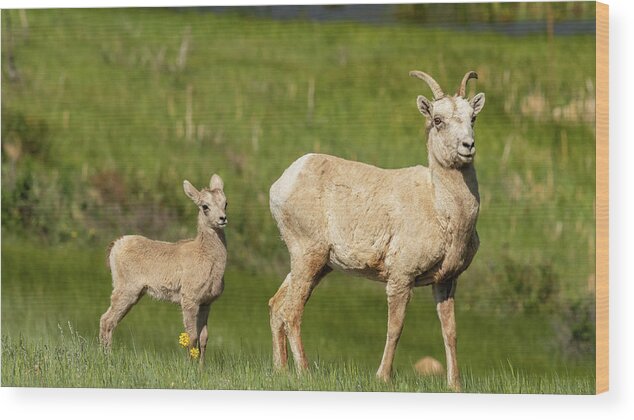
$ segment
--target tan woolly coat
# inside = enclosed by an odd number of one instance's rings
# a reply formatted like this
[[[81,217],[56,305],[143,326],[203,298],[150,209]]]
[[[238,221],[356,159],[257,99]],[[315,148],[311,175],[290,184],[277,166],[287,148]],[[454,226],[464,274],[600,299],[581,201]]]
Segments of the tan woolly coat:
[[[480,205],[474,169],[471,165],[460,170],[448,170],[432,163],[431,168],[420,166],[390,170],[320,154],[308,154],[295,161],[271,188],[271,209],[283,237],[292,254],[326,249],[328,253],[328,265],[334,269],[387,282],[391,277],[406,282],[413,278],[417,286],[439,282],[448,277],[455,277],[467,268],[478,247],[478,238],[475,226]]]
[[[124,236],[115,242],[109,256],[110,267],[113,273],[113,288],[118,288],[119,279],[126,279],[127,284],[121,286],[134,289],[143,288],[148,295],[160,300],[165,300],[179,304],[185,299],[197,304],[208,304],[221,295],[224,287],[223,278],[227,255],[224,232],[202,232],[194,239],[172,243],[153,240],[138,235]]]

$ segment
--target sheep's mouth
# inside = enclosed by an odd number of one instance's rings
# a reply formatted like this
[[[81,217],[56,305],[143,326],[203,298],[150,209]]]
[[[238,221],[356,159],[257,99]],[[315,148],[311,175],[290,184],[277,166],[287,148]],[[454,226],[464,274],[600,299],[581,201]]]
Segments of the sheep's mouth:
[[[464,161],[469,162],[473,160],[475,154],[463,154],[459,152],[458,151],[458,156]]]
[[[227,226],[228,222],[229,221],[224,221],[226,222],[222,222],[218,223],[218,226],[221,228],[225,228]]]

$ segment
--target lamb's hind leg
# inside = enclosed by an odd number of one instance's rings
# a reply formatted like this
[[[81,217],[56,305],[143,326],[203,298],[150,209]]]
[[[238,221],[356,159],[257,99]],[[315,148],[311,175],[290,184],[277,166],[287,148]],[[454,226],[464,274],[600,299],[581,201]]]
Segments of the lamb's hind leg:
[[[305,305],[312,291],[323,277],[332,270],[326,265],[327,259],[327,255],[320,255],[315,252],[307,252],[308,258],[292,261],[291,266],[291,275],[282,308],[282,314],[284,321],[285,332],[288,339],[298,372],[305,371],[308,367],[308,363],[301,338],[301,325],[302,317]]]
[[[438,316],[440,320],[446,355],[447,375],[448,386],[455,391],[461,391],[461,386],[456,354],[457,339],[456,334],[456,327],[454,307],[454,297],[457,281],[457,279],[451,279],[444,282],[433,285],[433,292],[437,307]]]
[[[270,325],[272,333],[273,347],[273,361],[275,369],[281,369],[286,368],[288,355],[287,354],[287,342],[286,335],[284,331],[284,321],[282,316],[280,310],[286,294],[291,274],[289,273],[280,287],[273,297],[269,301]]]
[[[105,348],[109,348],[111,345],[113,332],[118,324],[143,295],[143,290],[134,290],[119,288],[115,288],[112,293],[111,298],[111,304],[107,311],[102,316],[100,320],[100,342]]]

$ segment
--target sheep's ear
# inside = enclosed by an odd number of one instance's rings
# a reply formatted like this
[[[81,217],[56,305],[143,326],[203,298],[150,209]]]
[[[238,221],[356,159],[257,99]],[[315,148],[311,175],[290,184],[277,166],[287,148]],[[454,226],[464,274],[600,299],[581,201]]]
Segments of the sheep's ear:
[[[213,189],[218,189],[223,190],[224,186],[224,184],[220,176],[216,174],[213,174],[210,181],[210,187],[213,191]]]
[[[474,111],[475,116],[476,115],[483,109],[485,102],[485,94],[483,93],[479,93],[473,97],[470,102],[471,105]]]
[[[199,192],[189,181],[185,180],[183,183],[183,187],[184,191],[189,198],[197,204],[199,200]]]
[[[431,118],[432,112],[432,105],[430,101],[428,99],[421,95],[420,94],[417,98],[417,106],[422,115],[423,115],[428,118]]]

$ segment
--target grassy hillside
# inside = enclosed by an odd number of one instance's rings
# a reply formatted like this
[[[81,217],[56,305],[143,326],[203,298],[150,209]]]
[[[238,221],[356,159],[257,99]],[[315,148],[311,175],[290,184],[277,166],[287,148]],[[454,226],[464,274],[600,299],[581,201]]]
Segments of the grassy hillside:
[[[447,91],[454,91],[466,70],[478,71],[477,91],[486,91],[487,103],[476,124],[477,166],[482,204],[478,228],[482,246],[471,268],[464,274],[458,291],[462,352],[460,360],[476,374],[512,363],[533,372],[587,372],[592,363],[595,163],[594,144],[594,37],[507,36],[433,29],[417,25],[375,25],[262,20],[184,10],[153,9],[3,11],[2,20],[2,322],[3,342],[16,344],[20,334],[27,340],[57,340],[57,327],[70,321],[84,337],[95,337],[98,316],[107,306],[110,283],[102,254],[110,240],[124,233],[139,233],[168,241],[195,234],[195,209],[181,190],[183,178],[201,188],[215,171],[224,178],[228,201],[230,265],[226,294],[218,304],[220,319],[217,348],[245,348],[256,353],[270,352],[266,302],[288,270],[288,257],[268,210],[268,187],[294,159],[308,152],[324,152],[389,168],[427,164],[423,120],[414,103],[417,94],[431,95],[425,84],[406,75],[415,68],[431,73]],[[334,361],[343,357],[374,369],[380,356],[385,325],[385,302],[380,285],[337,275],[322,284],[307,309],[305,324],[308,355]],[[135,308],[114,337],[125,346],[147,342],[152,349],[168,348],[180,328],[177,309],[148,301]],[[396,362],[403,368],[427,352],[443,360],[440,334],[428,290],[419,290],[411,308]],[[3,346],[3,384],[7,356]]]

